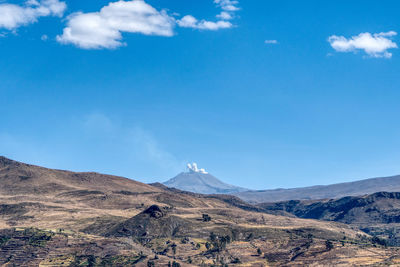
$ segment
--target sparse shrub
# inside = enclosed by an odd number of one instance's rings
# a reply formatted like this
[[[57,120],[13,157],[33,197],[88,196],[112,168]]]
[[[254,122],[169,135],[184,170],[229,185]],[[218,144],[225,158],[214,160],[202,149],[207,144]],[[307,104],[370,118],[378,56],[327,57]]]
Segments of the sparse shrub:
[[[201,244],[199,243],[197,243],[196,246],[197,249],[200,249],[201,248]]]
[[[252,233],[250,233],[247,238],[248,241],[252,240],[254,238],[254,234]]]
[[[176,254],[176,250],[177,246],[174,242],[171,246],[174,256]]]
[[[374,236],[371,241],[374,245],[375,244],[387,247],[388,243],[387,245],[387,240],[380,238],[376,236]]]
[[[217,237],[213,232],[211,232],[209,238],[211,242],[215,242],[215,241]]]
[[[150,259],[147,263],[147,267],[154,267],[155,265],[154,261],[150,261]]]
[[[95,266],[96,260],[96,259],[94,255],[89,255],[87,260],[88,262],[88,267],[90,267]]]
[[[219,252],[225,249],[227,244],[231,242],[231,238],[229,235],[223,236],[218,236],[211,232],[209,238],[210,242],[207,242],[206,245],[207,250],[210,250],[211,248],[215,251]]]
[[[240,259],[236,257],[231,263],[236,264],[240,264],[241,263]]]
[[[0,236],[0,247],[5,244],[7,243],[10,238],[11,237],[5,236]]]
[[[189,255],[187,262],[190,264],[192,264],[192,259]]]
[[[258,256],[261,256],[262,252],[260,248],[258,248],[257,251]]]
[[[180,267],[181,266],[180,263],[173,261],[172,266],[173,267]]]
[[[232,241],[234,241],[239,239],[239,231],[237,229],[233,229],[231,230],[232,234]]]
[[[202,214],[202,218],[204,222],[208,222],[211,221],[211,217],[207,214]]]
[[[328,251],[332,250],[334,246],[332,242],[333,241],[328,240],[326,240],[325,244],[327,252]]]

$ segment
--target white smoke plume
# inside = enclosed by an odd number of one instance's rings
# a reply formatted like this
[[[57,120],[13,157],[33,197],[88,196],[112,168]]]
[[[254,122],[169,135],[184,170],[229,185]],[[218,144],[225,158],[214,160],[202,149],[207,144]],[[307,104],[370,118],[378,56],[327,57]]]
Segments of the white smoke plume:
[[[208,174],[208,172],[206,172],[204,168],[199,169],[197,166],[197,163],[195,163],[189,164],[191,163],[187,164],[187,169],[188,167],[189,172],[193,172],[197,173]]]

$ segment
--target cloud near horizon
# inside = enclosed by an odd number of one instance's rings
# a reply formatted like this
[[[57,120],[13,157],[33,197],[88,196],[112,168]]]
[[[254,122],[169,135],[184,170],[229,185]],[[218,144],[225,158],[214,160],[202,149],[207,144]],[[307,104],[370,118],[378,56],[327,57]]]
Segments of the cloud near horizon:
[[[40,17],[45,17],[49,16],[62,17],[67,7],[66,3],[58,0],[44,0],[40,1],[34,0],[28,0],[22,5],[20,5],[5,3],[0,4],[0,30],[1,28],[15,32],[17,28],[31,24],[37,22]]]
[[[166,10],[158,10],[153,7],[142,0],[134,0],[126,1],[120,0],[116,2],[111,2],[105,6],[98,12],[93,12],[87,13],[77,12],[70,15],[67,19],[67,26],[63,29],[63,33],[57,36],[57,41],[63,44],[72,44],[83,49],[114,49],[126,45],[122,40],[122,35],[124,32],[158,36],[170,37],[174,35],[174,28],[176,25],[180,27],[197,29],[202,30],[217,30],[227,28],[234,26],[228,20],[232,19],[235,11],[240,10],[236,6],[239,2],[231,0],[214,0],[214,3],[222,9],[221,13],[217,15],[218,21],[198,20],[191,15],[187,15],[178,20],[168,14]]]
[[[334,50],[338,52],[352,52],[356,53],[360,50],[365,52],[369,57],[380,58],[392,58],[392,53],[388,52],[389,49],[398,48],[397,44],[390,39],[397,35],[397,32],[391,31],[388,32],[384,32],[372,34],[368,32],[362,33],[356,36],[349,38],[343,36],[339,36],[333,35],[328,38],[328,41]]]

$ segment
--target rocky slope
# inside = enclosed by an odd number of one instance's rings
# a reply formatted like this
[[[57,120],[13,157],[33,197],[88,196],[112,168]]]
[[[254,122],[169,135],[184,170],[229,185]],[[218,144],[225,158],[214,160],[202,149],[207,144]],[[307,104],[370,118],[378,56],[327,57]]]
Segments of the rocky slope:
[[[264,203],[257,206],[269,213],[284,215],[290,214],[300,218],[306,218],[330,221],[334,221],[354,225],[367,232],[377,234],[390,239],[390,242],[400,244],[400,193],[380,192],[359,197],[346,197],[334,200],[335,199],[315,201],[292,201],[272,203]]]

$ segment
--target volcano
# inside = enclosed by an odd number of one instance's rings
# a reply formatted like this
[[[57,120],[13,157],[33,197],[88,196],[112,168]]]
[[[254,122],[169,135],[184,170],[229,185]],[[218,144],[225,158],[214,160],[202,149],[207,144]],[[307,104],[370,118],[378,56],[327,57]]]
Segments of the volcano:
[[[163,183],[165,186],[175,188],[182,190],[196,193],[207,194],[227,194],[248,191],[248,189],[239,187],[225,183],[221,181],[212,175],[205,171],[205,169],[199,169],[196,163],[187,165],[187,171],[178,174],[178,175]]]

